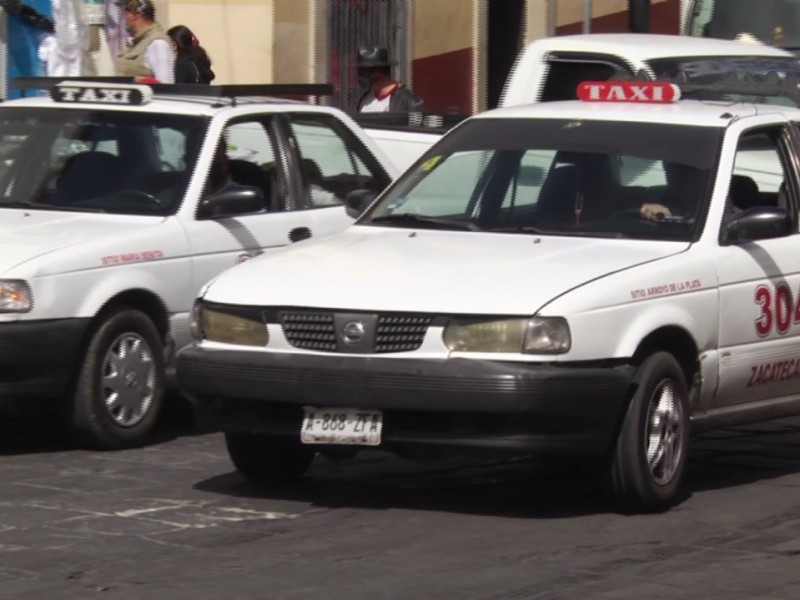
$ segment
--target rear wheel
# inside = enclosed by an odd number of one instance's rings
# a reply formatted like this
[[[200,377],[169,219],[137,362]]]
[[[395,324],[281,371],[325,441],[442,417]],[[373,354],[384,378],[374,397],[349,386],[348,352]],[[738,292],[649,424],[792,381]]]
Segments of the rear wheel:
[[[673,356],[665,352],[658,352],[649,356],[638,369],[635,379],[637,387],[629,405],[620,430],[612,460],[611,481],[614,494],[624,509],[636,512],[651,512],[665,509],[676,501],[680,490],[689,444],[688,388],[683,371]]]
[[[225,436],[227,449],[232,462],[238,471],[248,479],[255,482],[288,481],[300,478],[305,472],[315,456],[315,451],[297,439],[273,436],[265,433],[249,433],[227,432]]]
[[[68,417],[71,434],[83,446],[99,449],[115,449],[140,445],[146,441],[155,426],[162,404],[165,382],[165,372],[162,341],[154,324],[145,314],[133,309],[123,309],[109,315],[93,333],[81,365]]]

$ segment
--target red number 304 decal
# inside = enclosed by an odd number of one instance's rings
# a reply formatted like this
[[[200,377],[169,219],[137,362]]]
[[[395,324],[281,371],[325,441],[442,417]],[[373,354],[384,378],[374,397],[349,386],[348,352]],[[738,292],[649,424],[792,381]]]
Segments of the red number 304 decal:
[[[791,290],[786,282],[780,282],[775,286],[774,293],[770,287],[765,285],[760,285],[756,288],[754,299],[756,304],[760,306],[761,312],[759,318],[755,320],[756,333],[761,337],[766,337],[772,332],[773,328],[781,335],[786,334],[793,323],[800,322],[800,301],[795,305]]]

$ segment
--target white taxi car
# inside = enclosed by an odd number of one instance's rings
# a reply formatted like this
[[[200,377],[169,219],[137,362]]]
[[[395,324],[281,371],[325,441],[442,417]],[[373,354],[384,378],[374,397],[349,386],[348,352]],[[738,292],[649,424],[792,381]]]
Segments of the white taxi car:
[[[231,460],[240,472],[252,479],[301,476],[316,452],[352,452],[369,447],[416,456],[446,452],[512,453],[599,459],[614,495],[629,511],[661,510],[677,501],[692,432],[800,413],[800,238],[797,219],[800,182],[800,111],[776,97],[754,102],[773,82],[768,76],[754,86],[728,84],[700,92],[704,100],[680,99],[681,91],[673,82],[583,82],[577,100],[499,109],[474,116],[452,130],[370,206],[346,232],[234,266],[205,286],[193,310],[194,343],[179,353],[177,379],[200,413],[225,432]],[[747,102],[735,102],[728,93],[745,91]]]
[[[81,444],[98,448],[115,448],[144,443],[156,423],[171,373],[176,349],[188,343],[190,306],[202,285],[221,271],[248,258],[294,242],[338,232],[352,223],[341,200],[353,189],[381,190],[399,173],[390,160],[351,118],[339,109],[274,97],[277,93],[312,94],[321,86],[153,86],[107,81],[70,81],[34,79],[28,86],[48,88],[50,92],[0,104],[0,409],[63,415],[68,432]]]

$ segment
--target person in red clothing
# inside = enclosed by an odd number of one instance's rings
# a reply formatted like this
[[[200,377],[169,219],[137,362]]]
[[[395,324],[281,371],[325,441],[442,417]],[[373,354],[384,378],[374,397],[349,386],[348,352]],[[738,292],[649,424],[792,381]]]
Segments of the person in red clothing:
[[[357,61],[358,74],[359,80],[366,89],[359,100],[357,107],[358,112],[424,112],[424,103],[421,97],[405,86],[392,78],[391,73],[392,62],[387,49],[378,47],[363,47],[358,50]]]

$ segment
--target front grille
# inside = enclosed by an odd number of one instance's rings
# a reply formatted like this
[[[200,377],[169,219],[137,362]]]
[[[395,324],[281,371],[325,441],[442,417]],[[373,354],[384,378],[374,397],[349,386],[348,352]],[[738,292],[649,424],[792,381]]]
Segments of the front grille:
[[[292,346],[303,349],[331,352],[337,351],[336,336],[333,313],[303,312],[281,312],[279,317],[284,335]]]
[[[379,315],[376,332],[375,353],[414,351],[420,347],[432,319],[428,316]]]
[[[283,333],[289,343],[296,348],[326,352],[338,352],[335,312],[299,311],[280,311],[279,318]],[[374,335],[374,341],[371,348],[374,353],[407,352],[420,348],[432,320],[432,316],[391,313],[393,314],[378,314]]]

